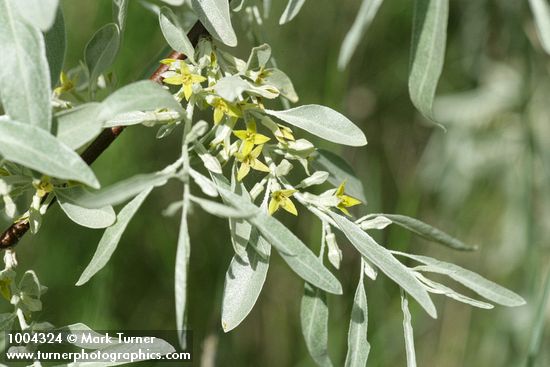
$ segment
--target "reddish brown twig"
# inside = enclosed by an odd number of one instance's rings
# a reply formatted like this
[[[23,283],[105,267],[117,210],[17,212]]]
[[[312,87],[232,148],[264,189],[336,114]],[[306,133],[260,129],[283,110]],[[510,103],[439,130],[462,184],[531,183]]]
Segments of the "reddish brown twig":
[[[105,129],[88,147],[81,155],[85,162],[90,165],[99,157],[124,130],[124,126],[117,126],[111,128]],[[24,219],[16,222],[12,225],[0,235],[0,250],[14,247],[25,234],[29,230],[30,226],[28,219]],[[198,21],[190,31],[188,37],[195,47],[200,37],[208,34],[206,30]],[[151,80],[160,83],[162,80],[161,74],[167,70],[168,66],[163,64],[148,78]],[[179,52],[173,51],[166,58],[183,59],[186,56]]]

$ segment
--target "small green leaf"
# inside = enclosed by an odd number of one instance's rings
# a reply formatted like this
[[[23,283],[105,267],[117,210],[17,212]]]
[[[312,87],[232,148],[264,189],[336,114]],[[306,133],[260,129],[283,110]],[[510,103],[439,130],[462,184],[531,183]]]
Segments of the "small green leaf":
[[[409,269],[402,264],[393,256],[391,252],[378,244],[368,234],[363,231],[354,223],[342,216],[333,212],[327,212],[332,219],[349,240],[364,257],[377,267],[401,287],[414,297],[430,316],[436,318],[437,315],[435,307],[430,297],[424,287]]]
[[[416,367],[416,357],[414,343],[414,339],[413,330],[411,322],[411,316],[408,305],[408,300],[405,292],[401,289],[401,306],[404,317],[403,321],[404,335],[406,352],[407,362],[407,367]]]
[[[89,79],[91,83],[91,87],[94,88],[98,77],[113,64],[118,53],[120,45],[120,31],[118,25],[114,23],[108,23],[97,31],[86,45],[84,53],[84,59],[89,71]]]
[[[301,9],[305,2],[305,0],[289,0],[285,9],[279,21],[279,24],[282,25],[289,22],[293,19],[294,19]]]
[[[186,32],[180,23],[175,13],[169,7],[162,7],[159,14],[159,19],[160,27],[164,37],[169,45],[175,50],[184,54],[194,63],[194,48],[191,42],[187,36]]]
[[[547,54],[550,54],[550,6],[546,0],[529,0],[530,7],[533,13],[538,36],[542,46],[544,50]]]
[[[363,0],[355,20],[351,28],[347,34],[342,44],[339,55],[338,64],[339,69],[342,70],[347,66],[361,39],[365,34],[368,28],[375,17],[381,4],[382,4],[383,0]]]
[[[212,36],[223,42],[228,46],[233,47],[237,46],[237,38],[232,26],[230,16],[229,4],[227,0],[191,0],[192,6],[200,21]]]
[[[14,6],[15,0],[0,0],[0,96],[3,108],[12,119],[33,125],[49,131],[51,127],[50,81],[44,40],[40,31],[23,20]]]
[[[261,236],[258,239],[258,245],[262,246],[265,257],[260,256],[251,246],[248,246],[243,256],[235,254],[226,273],[222,305],[222,315],[221,319],[224,332],[228,332],[238,326],[246,317],[249,314],[257,300],[265,282],[269,265],[269,258],[271,247]]]
[[[76,284],[76,286],[81,286],[87,282],[99,271],[105,266],[116,249],[121,238],[129,223],[143,202],[152,190],[151,187],[137,196],[120,211],[117,216],[116,223],[110,227],[106,229],[100,241],[91,261],[83,272]]]
[[[50,79],[52,88],[58,83],[63,66],[66,53],[66,35],[64,19],[62,8],[59,6],[54,24],[48,31],[44,33],[46,52],[50,73]]]
[[[283,111],[265,110],[267,114],[278,118],[290,124],[307,131],[328,141],[350,146],[362,146],[367,144],[366,138],[362,131],[352,122],[340,113],[327,107],[318,105],[305,105]]]
[[[365,367],[367,364],[368,357],[370,350],[370,345],[367,340],[368,320],[368,315],[367,298],[364,287],[363,281],[363,277],[361,276],[355,293],[353,305],[351,313],[348,336],[348,349],[345,362],[345,367]]]
[[[411,99],[414,105],[425,117],[433,120],[432,107],[438,82],[443,69],[446,43],[447,26],[449,7],[449,0],[414,0],[415,8],[413,20],[413,31],[409,79],[409,91]]]
[[[54,23],[58,7],[59,0],[33,0],[17,1],[17,0],[13,2],[17,4],[19,12],[24,19],[32,26],[36,27],[40,30],[44,32],[50,29]]]
[[[67,216],[76,223],[82,226],[95,229],[106,228],[114,224],[116,220],[116,214],[114,210],[110,205],[99,209],[90,209],[81,207],[72,203],[63,196],[62,190],[56,191],[56,196],[61,207]]]
[[[302,331],[308,351],[318,366],[333,366],[328,353],[328,321],[329,313],[326,296],[325,292],[306,283],[304,289],[304,293],[302,297],[300,310]]]
[[[37,127],[15,121],[7,120],[0,122],[0,153],[6,160],[14,162],[56,178],[78,181],[95,188],[99,188],[99,183],[90,167],[83,161],[81,157],[68,147],[63,144],[53,136],[44,130]]]

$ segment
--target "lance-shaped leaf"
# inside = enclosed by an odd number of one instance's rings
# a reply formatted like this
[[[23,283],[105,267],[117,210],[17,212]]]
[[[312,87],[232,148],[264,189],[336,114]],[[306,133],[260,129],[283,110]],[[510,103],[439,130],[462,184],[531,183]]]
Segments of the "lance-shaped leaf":
[[[363,276],[361,275],[355,294],[350,320],[348,336],[348,348],[345,363],[345,367],[365,367],[367,363],[368,357],[370,350],[370,345],[367,340],[368,318],[367,296],[366,295],[363,282]]]
[[[66,33],[63,13],[61,7],[59,7],[55,19],[53,26],[44,34],[45,43],[47,60],[49,66],[51,86],[55,86],[58,82],[63,66],[66,53]]]
[[[120,240],[130,221],[151,191],[151,189],[148,189],[137,196],[130,202],[118,213],[116,223],[110,227],[106,229],[100,241],[91,261],[83,272],[76,284],[77,286],[81,286],[87,282],[99,271],[107,264],[117,247]]]
[[[304,289],[304,293],[302,297],[300,310],[302,331],[308,351],[318,366],[333,366],[328,353],[328,318],[329,314],[326,296],[326,293],[321,290],[306,283]]]
[[[113,18],[114,22],[118,25],[120,32],[123,33],[125,28],[128,9],[129,0],[112,0],[112,8]]]
[[[401,306],[404,318],[403,321],[404,336],[407,361],[407,367],[416,367],[416,356],[414,344],[414,339],[413,330],[411,322],[411,316],[408,305],[408,300],[406,294],[401,290]]]
[[[108,23],[97,31],[86,45],[84,53],[84,59],[89,71],[89,78],[92,88],[94,87],[98,77],[112,65],[118,53],[120,45],[120,30],[117,24],[113,23]]]
[[[550,54],[550,6],[546,0],[529,0],[530,6],[533,13],[538,36],[542,46],[544,50],[547,54]]]
[[[235,253],[226,274],[223,294],[221,323],[223,329],[226,333],[238,326],[246,317],[251,311],[257,300],[265,282],[269,265],[269,257],[271,249],[271,245],[264,240],[261,236],[255,236],[257,242],[257,246],[261,246],[264,256],[260,256],[253,246],[248,246],[243,256]]]
[[[237,38],[231,23],[230,16],[229,2],[226,0],[191,0],[192,6],[200,21],[212,36],[213,36],[227,45],[233,47],[237,45]]]
[[[446,43],[447,26],[449,6],[449,0],[414,0],[415,7],[413,21],[413,31],[409,78],[409,93],[412,101],[416,108],[427,118],[433,119],[432,108],[436,90],[441,73],[443,69]]]
[[[293,19],[294,19],[301,9],[305,2],[305,0],[289,0],[285,9],[279,20],[279,24],[282,25],[289,22]]]
[[[175,13],[169,7],[162,7],[159,14],[159,19],[160,27],[164,37],[169,45],[175,50],[184,54],[194,63],[194,48],[191,42],[187,36],[186,32],[180,23]]]
[[[193,196],[190,197],[192,202],[196,203],[198,205],[204,210],[210,214],[223,218],[249,218],[251,215],[251,213],[245,212],[237,208],[234,208],[223,204]]]
[[[307,131],[326,140],[340,144],[351,146],[362,146],[367,144],[366,138],[363,132],[352,122],[342,114],[328,107],[317,105],[306,105],[282,111],[265,110],[265,113],[278,118],[290,124]]]
[[[51,127],[50,80],[46,56],[46,50],[43,37],[39,30],[23,20],[14,6],[16,2],[11,0],[0,0],[0,96],[3,108],[12,119],[33,125],[49,131]]]
[[[176,322],[179,342],[182,349],[186,349],[186,322],[187,300],[187,291],[188,275],[190,252],[190,240],[188,223],[189,199],[189,187],[186,183],[184,187],[184,193],[181,219],[175,263],[175,300]]]
[[[410,258],[426,265],[414,268],[417,270],[426,271],[446,275],[458,282],[469,288],[478,294],[494,302],[505,306],[512,307],[520,306],[525,304],[525,300],[515,293],[495,283],[484,278],[478,274],[454,264],[441,261],[427,256],[415,255],[394,251],[393,253]]]
[[[354,22],[351,28],[347,34],[342,44],[339,55],[338,62],[338,67],[342,70],[347,66],[361,39],[365,34],[372,21],[376,15],[383,0],[363,0],[361,6]]]
[[[95,188],[99,188],[100,185],[90,167],[72,150],[63,144],[53,136],[41,128],[11,120],[4,120],[0,125],[0,155],[5,159],[22,165],[50,176],[62,179],[73,180],[81,182]]]
[[[435,318],[437,314],[433,303],[425,288],[414,275],[411,271],[402,264],[386,249],[375,242],[373,238],[363,231],[357,225],[346,218],[333,212],[328,212],[329,216],[333,219],[336,224],[358,251],[368,260],[382,271],[391,279],[413,296],[426,311],[429,315]]]
[[[105,228],[113,225],[117,217],[115,211],[110,205],[99,209],[90,209],[81,207],[72,203],[63,195],[62,190],[56,191],[56,196],[62,209],[68,217],[76,223],[85,227],[94,229]]]
[[[24,19],[31,25],[36,27],[43,32],[49,30],[54,23],[58,6],[59,0],[26,0],[24,1],[13,1],[13,3],[17,4],[19,12]]]

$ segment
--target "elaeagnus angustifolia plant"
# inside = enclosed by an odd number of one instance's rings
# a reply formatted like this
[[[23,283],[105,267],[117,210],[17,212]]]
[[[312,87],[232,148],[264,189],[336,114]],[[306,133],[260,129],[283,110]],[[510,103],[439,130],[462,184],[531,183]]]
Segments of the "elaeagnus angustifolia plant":
[[[83,285],[102,269],[111,258],[129,222],[152,191],[172,181],[181,184],[183,196],[164,210],[166,216],[181,215],[179,237],[175,260],[175,292],[176,326],[182,346],[186,341],[186,330],[194,328],[186,322],[188,271],[192,240],[188,232],[188,219],[196,209],[227,219],[229,230],[227,244],[235,251],[226,274],[222,303],[221,326],[226,333],[239,326],[254,307],[266,279],[272,252],[277,252],[296,275],[305,281],[301,306],[301,323],[306,346],[317,365],[332,366],[327,345],[329,312],[327,298],[343,295],[342,286],[334,274],[342,262],[341,246],[353,246],[361,259],[354,296],[349,325],[346,366],[366,366],[369,352],[367,296],[363,285],[383,273],[400,288],[407,366],[416,365],[409,301],[414,300],[433,318],[438,316],[430,294],[439,294],[476,307],[490,309],[495,304],[512,307],[526,303],[520,296],[462,267],[422,255],[396,251],[377,243],[370,234],[394,224],[423,238],[463,252],[476,249],[419,220],[398,214],[370,213],[358,218],[353,213],[367,203],[362,184],[341,156],[319,148],[304,136],[315,136],[331,143],[360,148],[368,144],[364,133],[344,115],[323,105],[298,105],[298,95],[288,75],[276,67],[271,48],[262,40],[262,20],[269,15],[270,1],[164,0],[171,7],[141,2],[158,16],[159,26],[172,52],[158,62],[158,68],[149,79],[116,88],[116,77],[109,71],[118,53],[125,28],[128,0],[113,0],[113,21],[100,28],[85,46],[82,62],[71,69],[63,64],[66,45],[64,19],[57,0],[35,1],[0,0],[0,92],[3,114],[0,118],[0,191],[3,214],[14,222],[0,237],[0,244],[4,251],[5,268],[0,274],[0,293],[13,307],[13,312],[0,315],[3,330],[50,330],[56,327],[34,316],[42,309],[41,296],[47,289],[31,269],[18,277],[15,245],[26,232],[38,233],[48,207],[57,204],[72,221],[84,227],[105,229],[94,255],[75,285]],[[409,88],[412,103],[428,119],[433,120],[432,106],[445,52],[449,0],[415,0]],[[90,166],[127,126],[142,125],[155,128],[158,140],[175,133],[182,140],[177,160],[157,172],[144,172],[103,188]],[[354,23],[342,44],[338,64],[343,70],[383,1],[364,0]],[[298,218],[308,212],[320,221],[320,252],[315,253],[280,221],[281,217]],[[239,41],[230,19],[242,21],[243,35],[257,44],[247,55],[230,51]],[[483,300],[469,297],[431,278],[432,274],[444,275],[477,293]],[[294,19],[306,1],[290,0],[280,19],[281,25]],[[168,354],[173,348],[160,340],[157,349]],[[69,330],[89,330],[82,323],[63,327]],[[87,347],[98,350],[106,346],[93,344]],[[117,213],[112,207],[125,204]]]

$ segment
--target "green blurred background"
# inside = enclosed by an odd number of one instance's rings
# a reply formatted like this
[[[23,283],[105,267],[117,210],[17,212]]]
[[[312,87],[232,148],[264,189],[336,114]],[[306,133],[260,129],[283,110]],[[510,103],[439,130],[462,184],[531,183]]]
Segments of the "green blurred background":
[[[368,206],[362,212],[398,213],[414,216],[481,248],[476,253],[458,253],[426,242],[394,227],[376,236],[383,245],[456,262],[521,294],[529,304],[516,310],[498,307],[489,312],[435,296],[440,318],[433,320],[411,301],[418,366],[520,366],[525,364],[542,286],[549,270],[550,200],[550,142],[548,58],[540,50],[526,3],[507,0],[465,0],[452,2],[446,62],[438,94],[447,95],[436,104],[436,113],[447,128],[446,132],[423,120],[411,105],[406,91],[412,10],[411,1],[386,1],[345,73],[336,70],[339,47],[359,8],[359,1],[310,0],[296,19],[281,28],[277,22],[286,2],[275,2],[263,29],[280,68],[292,78],[302,104],[319,102],[343,112],[365,131],[370,144],[360,149],[346,149],[321,142],[316,143],[347,158],[365,184]],[[96,329],[174,329],[173,272],[179,217],[163,218],[161,211],[182,195],[180,186],[173,184],[153,192],[130,225],[109,265],[82,288],[73,286],[93,254],[102,232],[80,228],[63,216],[58,206],[49,211],[40,234],[26,237],[17,249],[21,269],[32,268],[50,289],[43,299],[45,308],[40,318],[58,325],[82,322]],[[192,243],[189,298],[189,322],[194,334],[194,366],[313,366],[300,332],[299,306],[304,284],[277,255],[272,257],[266,285],[254,310],[236,330],[224,335],[220,325],[220,306],[225,273],[233,254],[227,222],[195,210],[190,219]],[[158,141],[153,128],[133,127],[126,130],[93,166],[104,186],[136,173],[158,170],[178,157],[179,133]],[[369,311],[370,366],[405,366],[405,358],[399,288],[381,274],[375,282],[366,280]],[[123,48],[114,68],[120,87],[139,78],[165,45],[154,15],[137,1],[131,0]],[[345,256],[338,276],[344,287],[344,297],[330,296],[330,354],[336,365],[344,365],[349,317],[359,270],[359,256],[343,238],[338,239]],[[68,33],[68,51],[65,70],[78,65],[85,43],[100,26],[111,20],[111,1],[62,1]],[[303,240],[317,250],[319,241],[318,223],[303,210],[297,221],[280,216]],[[550,366],[550,334],[545,331],[536,365]],[[236,55],[246,59],[252,45],[242,33]],[[240,30],[240,13],[234,16],[234,25]],[[550,309],[546,309],[546,324],[550,324]]]

